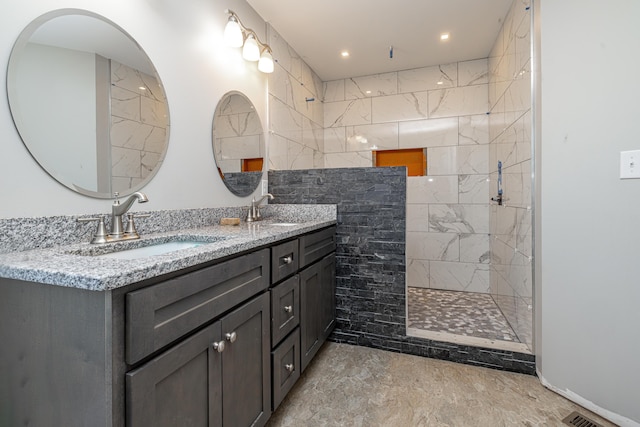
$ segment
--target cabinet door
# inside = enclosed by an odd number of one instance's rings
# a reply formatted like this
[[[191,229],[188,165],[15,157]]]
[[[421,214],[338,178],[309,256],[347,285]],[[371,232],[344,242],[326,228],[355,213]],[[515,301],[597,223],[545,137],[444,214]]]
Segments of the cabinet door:
[[[270,299],[268,293],[264,293],[221,319],[222,336],[226,341],[226,346],[222,354],[222,402],[223,426],[236,426],[243,427],[264,425],[271,414],[271,390],[270,335],[269,327],[270,323]]]
[[[153,359],[139,368],[126,374],[126,403],[127,425],[132,427],[206,426],[221,425],[221,354],[214,349],[214,344],[221,341],[221,323],[216,322]]]
[[[319,332],[321,328],[322,304],[322,287],[320,263],[315,263],[300,273],[300,288],[301,310],[300,326],[301,328],[301,373],[305,370],[310,361],[318,350],[321,344],[321,336]]]
[[[323,342],[331,333],[335,326],[336,320],[336,316],[335,312],[336,308],[336,269],[335,254],[331,254],[320,261],[322,289],[322,303],[321,332]]]
[[[331,254],[307,268],[300,273],[300,293],[301,315],[300,319],[301,337],[301,371],[305,370],[310,361],[315,355],[322,344],[334,328],[335,322],[335,254]]]

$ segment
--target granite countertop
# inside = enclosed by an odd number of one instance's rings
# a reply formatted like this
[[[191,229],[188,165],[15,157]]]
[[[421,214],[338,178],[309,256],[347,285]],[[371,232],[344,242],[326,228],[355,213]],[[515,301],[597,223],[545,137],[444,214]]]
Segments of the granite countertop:
[[[0,277],[96,291],[110,290],[127,285],[256,248],[335,224],[335,219],[315,219],[305,222],[300,222],[293,225],[273,225],[281,221],[271,220],[249,223],[242,222],[239,226],[223,226],[217,225],[144,235],[139,240],[135,240],[98,245],[86,243],[69,244],[43,249],[38,249],[0,254]],[[116,259],[94,256],[116,251],[175,241],[192,241],[203,242],[198,246],[162,254],[134,259]]]

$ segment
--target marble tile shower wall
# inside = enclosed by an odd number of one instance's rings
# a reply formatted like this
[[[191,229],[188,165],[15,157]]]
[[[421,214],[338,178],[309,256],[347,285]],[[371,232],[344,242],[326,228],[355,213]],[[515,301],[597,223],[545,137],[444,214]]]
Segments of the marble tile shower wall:
[[[144,180],[160,161],[165,147],[168,128],[168,115],[164,95],[156,78],[115,61],[111,61],[111,131],[112,191],[121,191],[131,188]]]
[[[490,82],[489,87],[489,101],[492,109],[489,118],[491,196],[495,195],[497,182],[497,162],[501,161],[503,165],[503,188],[505,201],[503,206],[492,205],[490,210],[491,258],[490,284],[492,294],[522,342],[532,347],[532,322],[531,315],[532,293],[532,230],[531,161],[532,157],[531,126],[531,21],[529,0],[515,0],[489,57]]]
[[[325,167],[367,167],[372,165],[371,150],[382,149],[427,148],[427,176],[407,178],[407,281],[410,286],[489,293],[489,196],[488,175],[489,171],[488,124],[488,59],[475,60],[389,73],[326,82],[324,87]]]
[[[270,131],[269,148],[269,170],[286,170],[319,168],[324,167],[323,116],[323,105],[321,101],[322,81],[289,45],[274,28],[268,25],[267,29],[269,43],[273,51],[273,56],[276,62],[274,73],[269,75],[269,127]]]

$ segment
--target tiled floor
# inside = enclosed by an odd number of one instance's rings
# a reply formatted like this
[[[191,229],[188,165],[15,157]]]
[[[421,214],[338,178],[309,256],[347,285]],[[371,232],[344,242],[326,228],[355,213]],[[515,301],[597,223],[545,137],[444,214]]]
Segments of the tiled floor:
[[[368,348],[327,342],[268,423],[268,427],[363,426],[405,427],[422,426],[433,427],[567,426],[560,421],[574,410],[606,426],[614,426],[604,420],[543,387],[536,377]]]
[[[467,337],[472,339],[469,344],[486,346],[528,352],[527,346],[522,344],[491,296],[487,294],[430,289],[414,287],[407,287],[408,319],[407,325],[409,333],[413,332],[418,336],[435,339],[446,340],[448,336]],[[464,339],[456,339],[456,342],[464,342]]]

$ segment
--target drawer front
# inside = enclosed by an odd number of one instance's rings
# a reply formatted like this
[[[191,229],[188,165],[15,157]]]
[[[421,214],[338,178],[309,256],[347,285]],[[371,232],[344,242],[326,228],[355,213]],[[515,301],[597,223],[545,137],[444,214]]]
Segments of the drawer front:
[[[297,327],[272,353],[273,391],[272,389],[273,403],[272,409],[275,410],[280,404],[286,395],[291,389],[300,376],[300,331]]]
[[[299,263],[298,240],[294,240],[273,246],[271,250],[272,262],[272,283],[276,283],[285,278],[293,274],[298,270]]]
[[[326,229],[300,237],[299,240],[300,262],[300,268],[301,268],[317,260],[334,251],[336,247],[335,227],[331,227]]]
[[[245,255],[132,292],[126,294],[126,363],[132,364],[206,323],[265,289],[269,287],[270,267],[270,253],[268,248]]]
[[[297,275],[278,285],[271,290],[271,316],[272,320],[271,327],[272,346],[274,347],[288,334],[299,325],[300,317],[299,280]]]

